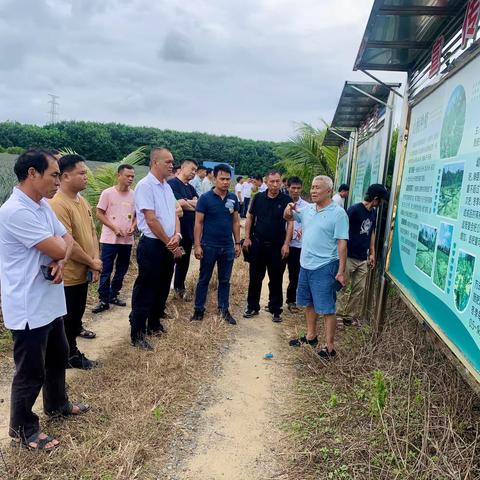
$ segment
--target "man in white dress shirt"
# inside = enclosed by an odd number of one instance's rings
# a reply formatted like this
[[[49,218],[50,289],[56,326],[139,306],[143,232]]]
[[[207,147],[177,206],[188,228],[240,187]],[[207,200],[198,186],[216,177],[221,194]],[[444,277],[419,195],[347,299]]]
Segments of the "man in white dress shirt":
[[[137,249],[138,274],[132,291],[132,310],[130,315],[131,333],[131,341],[134,346],[151,351],[153,347],[145,340],[145,335],[160,335],[164,330],[160,320],[165,317],[166,301],[169,293],[174,267],[174,259],[181,255],[179,244],[181,239],[179,218],[176,214],[176,200],[172,190],[167,180],[171,175],[173,166],[173,156],[167,148],[153,147],[150,156],[150,173],[136,185],[135,195],[137,227],[142,234]]]
[[[18,445],[22,445],[32,450],[51,451],[59,445],[59,441],[41,432],[38,417],[31,409],[43,387],[43,407],[46,415],[76,415],[86,412],[90,407],[85,404],[73,404],[69,402],[65,387],[65,372],[68,356],[68,347],[62,316],[66,314],[66,306],[63,283],[63,270],[73,247],[73,239],[56,217],[46,199],[54,196],[60,184],[60,172],[57,160],[51,153],[40,150],[29,150],[18,157],[14,169],[19,182],[8,199],[0,209],[0,259],[2,311],[5,327],[12,331],[15,374],[12,384],[10,425],[9,434]]]

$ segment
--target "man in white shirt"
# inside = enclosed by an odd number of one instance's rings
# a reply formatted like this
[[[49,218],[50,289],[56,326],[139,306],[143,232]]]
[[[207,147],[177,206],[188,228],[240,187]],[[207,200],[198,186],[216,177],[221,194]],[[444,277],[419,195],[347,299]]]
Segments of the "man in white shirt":
[[[211,190],[214,186],[214,180],[213,169],[207,167],[206,171],[206,175],[204,179],[202,180],[201,189],[201,193],[203,194]]]
[[[296,305],[296,294],[298,283],[298,279],[300,271],[300,262],[302,229],[300,223],[295,220],[294,223],[292,239],[290,245],[289,255],[287,258],[287,263],[289,279],[289,283],[287,289],[286,301],[289,311],[294,312],[298,312],[298,309]],[[300,197],[303,185],[302,181],[298,176],[293,176],[287,179],[288,194],[295,205],[295,210],[299,211],[308,206],[308,203]]]
[[[135,192],[137,226],[142,234],[137,249],[138,275],[133,288],[132,297],[132,310],[130,314],[131,334],[132,345],[147,350],[153,350],[152,346],[146,341],[145,335],[160,335],[164,330],[160,320],[165,317],[166,301],[169,293],[174,267],[174,259],[182,255],[178,245],[181,239],[179,218],[176,214],[176,200],[172,190],[167,180],[171,175],[173,164],[173,156],[167,148],[154,147],[150,155],[150,173],[138,183]]]
[[[241,212],[241,216],[242,218],[246,218],[246,217],[251,199],[253,186],[253,180],[254,179],[250,178],[248,180],[243,183],[242,188],[243,208]]]
[[[345,199],[348,198],[349,192],[349,185],[345,184],[341,184],[339,188],[337,193],[332,197],[332,201],[342,208],[345,208]]]
[[[0,260],[2,309],[5,326],[11,330],[14,344],[13,351],[15,366],[15,375],[12,383],[10,427],[9,434],[15,442],[30,449],[50,451],[59,446],[59,440],[40,432],[39,417],[31,409],[43,387],[43,408],[48,415],[76,415],[86,412],[90,407],[85,404],[73,404],[69,402],[65,387],[65,369],[68,357],[68,345],[65,334],[62,316],[66,314],[66,305],[63,286],[63,273],[65,264],[72,251],[73,239],[56,217],[45,198],[52,198],[58,189],[60,172],[57,160],[51,153],[40,150],[29,150],[18,157],[14,169],[19,183],[8,200],[0,207]]]
[[[198,166],[195,177],[191,180],[189,182],[195,189],[197,193],[197,197],[199,198],[201,196],[202,192],[202,183],[206,176],[207,172],[207,170],[205,166],[201,165],[202,166]]]
[[[243,195],[243,185],[244,181],[243,177],[239,176],[236,179],[236,183],[234,191],[236,196],[239,203],[239,211],[241,216],[242,216],[243,210],[243,202],[244,204]]]

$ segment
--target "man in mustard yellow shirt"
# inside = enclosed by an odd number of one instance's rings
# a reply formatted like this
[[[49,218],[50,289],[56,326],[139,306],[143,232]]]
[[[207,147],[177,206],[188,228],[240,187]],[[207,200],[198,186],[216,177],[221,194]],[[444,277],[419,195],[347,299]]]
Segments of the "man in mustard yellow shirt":
[[[64,271],[64,284],[67,312],[64,318],[65,330],[70,349],[68,364],[69,368],[90,369],[96,366],[96,362],[90,360],[78,350],[76,337],[80,335],[85,338],[94,338],[96,334],[82,328],[82,319],[86,305],[89,281],[97,282],[102,268],[102,263],[99,258],[99,247],[91,210],[89,204],[79,193],[87,188],[87,166],[83,157],[76,154],[64,155],[59,159],[60,177],[60,188],[49,203],[60,221],[74,240],[74,244],[70,260],[66,263]]]

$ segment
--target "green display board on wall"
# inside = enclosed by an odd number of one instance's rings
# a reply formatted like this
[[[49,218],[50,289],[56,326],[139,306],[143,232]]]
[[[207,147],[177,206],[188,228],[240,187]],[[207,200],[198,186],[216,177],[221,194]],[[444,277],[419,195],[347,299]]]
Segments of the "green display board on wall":
[[[397,208],[389,268],[389,274],[401,289],[450,348],[480,382],[480,76],[480,57],[477,57],[412,108],[408,142]]]
[[[357,157],[354,167],[354,172],[352,178],[354,179],[353,190],[350,204],[354,204],[362,201],[369,185],[376,183],[381,183],[381,178],[382,174],[381,167],[384,161],[386,149],[388,129],[382,126],[377,132],[364,141],[358,146]]]
[[[340,185],[347,183],[348,167],[349,153],[348,149],[344,154],[340,156],[337,162],[336,182],[335,187],[336,191]]]

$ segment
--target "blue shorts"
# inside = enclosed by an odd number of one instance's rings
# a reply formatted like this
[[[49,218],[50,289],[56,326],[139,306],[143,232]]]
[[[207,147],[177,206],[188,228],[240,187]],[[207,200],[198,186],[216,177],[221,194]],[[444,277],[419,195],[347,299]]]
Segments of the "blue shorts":
[[[315,270],[309,270],[302,267],[300,271],[297,290],[297,305],[305,307],[312,306],[317,314],[335,314],[336,310],[336,277],[339,266],[339,261],[335,260]]]

